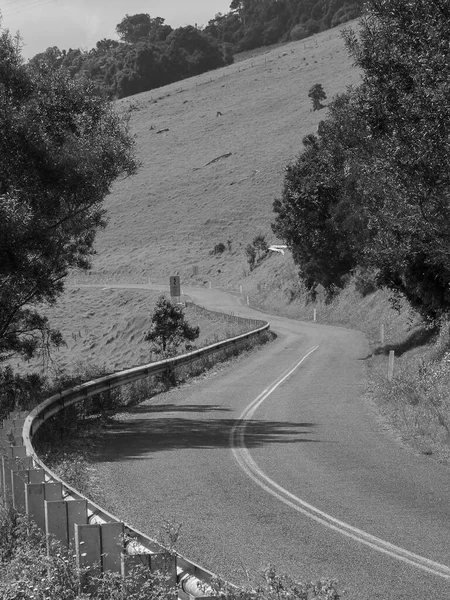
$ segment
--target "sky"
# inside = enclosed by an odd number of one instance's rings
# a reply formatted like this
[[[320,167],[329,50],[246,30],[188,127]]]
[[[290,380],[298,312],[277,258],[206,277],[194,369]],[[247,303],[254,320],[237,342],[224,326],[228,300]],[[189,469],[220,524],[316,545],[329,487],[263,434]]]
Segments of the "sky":
[[[219,12],[228,13],[231,0],[0,0],[1,26],[14,34],[19,30],[23,44],[22,53],[25,58],[29,58],[40,52],[45,51],[48,47],[57,46],[61,49],[78,48],[91,49],[99,39],[105,38],[118,39],[115,30],[116,25],[128,14],[148,13],[152,17],[161,17],[174,28],[191,24],[205,25]]]

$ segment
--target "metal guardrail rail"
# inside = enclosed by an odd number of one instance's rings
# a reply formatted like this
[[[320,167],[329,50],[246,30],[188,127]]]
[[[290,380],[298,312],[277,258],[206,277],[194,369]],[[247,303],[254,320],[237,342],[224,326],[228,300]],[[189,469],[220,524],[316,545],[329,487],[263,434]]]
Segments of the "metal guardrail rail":
[[[10,503],[16,508],[30,515],[48,535],[52,535],[65,544],[74,543],[78,563],[82,565],[101,564],[102,569],[127,573],[127,564],[133,566],[133,559],[138,558],[152,569],[160,568],[162,561],[167,564],[167,550],[154,540],[111,514],[66,483],[39,458],[33,446],[33,437],[44,422],[65,408],[103,392],[131,383],[149,376],[160,374],[230,347],[236,346],[267,331],[270,326],[268,322],[217,313],[228,320],[247,323],[254,328],[243,334],[176,357],[121,371],[74,387],[52,396],[37,406],[28,414],[11,414],[0,430],[1,467],[0,472],[0,496],[6,504]],[[171,560],[174,585],[178,583],[178,596],[183,600],[199,597],[208,598],[208,586],[215,574],[177,554]]]

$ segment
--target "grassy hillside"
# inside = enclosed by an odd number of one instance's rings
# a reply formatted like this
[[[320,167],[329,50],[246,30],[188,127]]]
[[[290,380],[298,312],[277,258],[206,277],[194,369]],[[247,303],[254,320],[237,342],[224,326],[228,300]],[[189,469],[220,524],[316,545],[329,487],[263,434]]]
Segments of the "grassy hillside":
[[[117,108],[129,115],[131,131],[136,135],[138,152],[143,167],[135,177],[118,183],[106,203],[110,224],[98,237],[94,272],[124,281],[139,280],[166,281],[169,274],[179,272],[184,282],[195,283],[212,280],[213,285],[225,287],[249,283],[259,276],[257,272],[247,281],[248,268],[244,248],[257,233],[264,233],[271,242],[272,200],[281,193],[284,166],[299,153],[302,138],[315,130],[327,111],[312,112],[308,91],[313,84],[322,83],[329,99],[359,81],[359,73],[352,67],[340,35],[340,27],[301,41],[254,53],[228,67],[120,101]],[[226,245],[230,239],[232,248],[218,257],[209,253],[220,241]],[[193,266],[199,266],[199,277],[193,277]],[[231,154],[212,163],[215,158]],[[275,259],[272,271],[278,269]]]

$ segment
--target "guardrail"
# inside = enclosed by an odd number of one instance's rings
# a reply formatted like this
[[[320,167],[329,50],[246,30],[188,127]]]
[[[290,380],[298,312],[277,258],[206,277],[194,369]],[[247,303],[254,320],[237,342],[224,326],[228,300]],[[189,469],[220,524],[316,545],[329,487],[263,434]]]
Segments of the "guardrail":
[[[66,546],[73,543],[78,566],[100,565],[101,569],[125,574],[138,563],[147,565],[150,570],[166,569],[174,585],[178,584],[178,598],[185,600],[197,597],[208,598],[208,586],[215,574],[178,554],[174,556],[153,539],[120,520],[87,498],[65,482],[47,467],[37,454],[32,443],[33,437],[44,422],[63,409],[105,391],[151,376],[171,371],[176,368],[258,336],[269,329],[269,322],[216,313],[236,322],[246,322],[254,329],[243,334],[176,357],[119,372],[76,386],[52,396],[37,406],[29,413],[11,413],[0,429],[0,448],[1,458],[0,481],[0,498],[3,502],[30,516],[45,533],[54,537]]]

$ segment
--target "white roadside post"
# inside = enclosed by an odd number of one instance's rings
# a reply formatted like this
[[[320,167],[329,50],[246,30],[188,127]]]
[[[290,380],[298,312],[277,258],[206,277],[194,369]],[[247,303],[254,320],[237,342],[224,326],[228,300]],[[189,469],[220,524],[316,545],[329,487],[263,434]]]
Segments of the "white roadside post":
[[[380,329],[380,341],[382,345],[384,345],[385,339],[385,328],[384,323],[382,323]]]
[[[392,349],[389,353],[388,373],[388,381],[392,381],[394,372],[394,359],[395,353]]]

